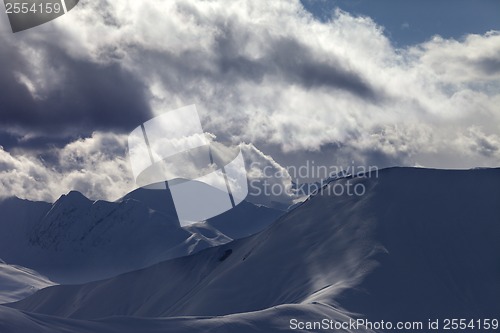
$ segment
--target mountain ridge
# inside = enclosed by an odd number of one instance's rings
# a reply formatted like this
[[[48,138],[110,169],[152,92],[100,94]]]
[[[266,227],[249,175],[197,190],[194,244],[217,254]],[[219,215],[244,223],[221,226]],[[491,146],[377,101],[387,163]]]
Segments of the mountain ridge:
[[[500,247],[496,241],[500,236],[500,207],[493,205],[500,201],[500,169],[457,171],[430,170],[415,168],[392,168],[381,170],[378,178],[360,177],[338,179],[328,185],[354,183],[366,186],[366,195],[359,197],[345,195],[333,196],[320,192],[258,234],[185,257],[162,262],[143,270],[124,274],[110,279],[82,285],[50,287],[10,306],[27,311],[80,319],[92,319],[113,316],[168,317],[189,316],[218,316],[262,310],[283,304],[324,304],[367,316],[371,319],[426,319],[431,312],[436,316],[448,315],[451,308],[456,316],[468,315],[471,307],[476,309],[475,315],[490,316],[500,311],[500,305],[495,301],[500,295],[498,283],[499,273],[494,269]],[[469,235],[469,247],[463,250],[460,237],[445,237],[453,226],[455,235]],[[444,281],[444,284],[422,284],[418,281]],[[389,301],[398,295],[402,298],[397,302]],[[475,298],[465,296],[472,291]],[[426,299],[433,300],[433,304],[426,304]],[[476,220],[477,211],[483,214]],[[377,296],[368,297],[366,291]],[[458,270],[461,274],[449,274]],[[481,261],[473,260],[480,255]]]
[[[11,198],[0,201],[0,210],[4,215],[0,227],[0,255],[5,261],[34,269],[58,282],[75,283],[96,280],[144,267],[166,259],[188,255],[204,248],[226,243],[235,238],[240,238],[262,230],[283,212],[261,207],[244,201],[238,207],[207,222],[197,223],[185,228],[180,227],[173,204],[165,191],[137,189],[114,203],[101,200],[92,201],[76,190],[62,196],[52,204],[15,198]]]

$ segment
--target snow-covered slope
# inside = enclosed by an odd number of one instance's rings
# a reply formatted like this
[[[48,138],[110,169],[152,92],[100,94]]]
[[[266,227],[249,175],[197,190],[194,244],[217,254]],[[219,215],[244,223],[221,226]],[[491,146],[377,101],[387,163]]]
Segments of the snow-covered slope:
[[[113,317],[96,320],[78,320],[23,312],[2,306],[0,306],[0,332],[5,333],[110,333],[183,333],[203,332],[226,333],[265,333],[304,332],[373,333],[373,331],[361,328],[357,329],[336,329],[332,330],[318,329],[297,329],[292,331],[290,327],[290,318],[301,322],[312,321],[320,322],[324,320],[340,323],[348,323],[352,317],[335,308],[318,304],[307,304],[295,305],[289,304],[253,312],[233,314],[226,316],[195,317],[155,318],[127,317]]]
[[[0,304],[12,302],[20,300],[32,294],[38,290],[50,286],[55,284],[47,278],[32,270],[27,268],[15,265],[10,265],[0,260]]]
[[[5,261],[34,269],[58,282],[75,283],[101,279],[148,266],[167,259],[188,255],[209,247],[224,244],[235,238],[247,236],[261,230],[271,223],[282,212],[244,202],[232,211],[221,215],[205,223],[199,223],[186,228],[180,228],[168,191],[161,191],[138,189],[116,202],[91,201],[78,192],[71,192],[63,196],[53,204],[34,202],[13,198],[0,202],[0,211],[3,217],[0,223],[0,255]]]
[[[116,316],[167,317],[224,315],[264,310],[282,304],[299,304],[299,309],[307,312],[311,304],[344,309],[362,314],[373,320],[423,320],[452,316],[456,318],[490,318],[500,314],[500,272],[498,268],[500,247],[500,169],[458,171],[394,168],[380,171],[378,178],[339,179],[330,184],[324,192],[313,197],[275,222],[271,227],[256,235],[214,248],[210,248],[191,256],[163,262],[142,270],[124,274],[111,279],[80,285],[50,287],[10,306],[27,311],[73,318],[88,319]],[[363,185],[367,192],[362,196],[333,194],[332,186],[347,185]]]

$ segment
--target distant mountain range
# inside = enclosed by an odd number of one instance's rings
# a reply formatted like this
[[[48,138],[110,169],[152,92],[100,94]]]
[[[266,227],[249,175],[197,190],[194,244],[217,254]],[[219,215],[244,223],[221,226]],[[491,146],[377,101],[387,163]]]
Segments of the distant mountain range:
[[[284,212],[244,201],[234,209],[228,212],[201,223],[196,223],[184,228],[180,227],[168,190],[155,190],[137,189],[116,202],[94,201],[88,199],[80,193],[74,191],[60,197],[55,203],[35,202],[13,198],[6,199],[0,202],[0,211],[2,215],[0,226],[0,258],[10,264],[21,265],[35,270],[60,283],[78,283],[105,278],[151,265],[164,260],[191,254],[206,248],[227,243],[235,239],[248,236],[262,230]]]

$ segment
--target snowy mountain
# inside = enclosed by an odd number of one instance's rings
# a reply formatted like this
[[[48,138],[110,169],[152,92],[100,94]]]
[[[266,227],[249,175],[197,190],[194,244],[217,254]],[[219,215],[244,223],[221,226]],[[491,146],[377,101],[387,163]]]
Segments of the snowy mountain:
[[[232,239],[237,239],[249,236],[261,231],[270,225],[276,219],[283,214],[282,210],[267,207],[261,205],[257,205],[245,200],[234,208],[224,213],[207,220],[206,223],[195,223],[194,226],[184,228],[190,230],[194,229],[199,230],[199,228],[206,229],[211,227],[214,228]],[[120,202],[132,200],[144,203],[151,209],[164,214],[175,220],[176,216],[173,202],[168,191],[137,189],[117,201]]]
[[[377,176],[336,179],[329,184],[322,191],[276,221],[270,227],[255,235],[201,251],[193,255],[162,262],[147,268],[123,274],[110,279],[78,285],[63,285],[46,288],[23,300],[8,306],[26,312],[0,307],[0,328],[7,333],[22,328],[35,332],[185,332],[214,330],[220,332],[288,332],[291,319],[314,321],[328,318],[338,322],[361,316],[372,321],[423,321],[435,318],[496,318],[500,312],[500,241],[500,169],[466,170],[434,170],[410,168],[382,169]],[[366,190],[363,195],[338,194],[334,188],[360,185]],[[302,332],[320,332],[319,328]]]
[[[236,238],[248,236],[265,228],[283,212],[244,202],[231,211],[216,217],[204,223],[198,223],[185,228],[180,227],[168,191],[138,189],[116,202],[91,201],[78,192],[71,192],[61,197],[53,204],[34,202],[13,198],[0,202],[0,210],[3,216],[0,226],[0,256],[8,263],[21,265],[38,271],[57,282],[74,283],[96,280],[145,267],[167,259],[188,255],[206,248],[226,243]]]

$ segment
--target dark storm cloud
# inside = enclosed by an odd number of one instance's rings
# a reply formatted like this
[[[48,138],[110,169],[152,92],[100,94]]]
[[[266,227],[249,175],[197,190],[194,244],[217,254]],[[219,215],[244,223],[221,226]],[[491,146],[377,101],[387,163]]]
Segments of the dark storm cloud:
[[[241,49],[245,42],[241,37],[250,39],[251,32],[247,32],[245,27],[235,20],[225,21],[219,24],[220,35],[215,41],[215,52],[218,56],[218,63],[222,73],[227,74],[233,72],[233,76],[247,78],[258,82],[265,76],[272,75],[291,84],[298,84],[307,89],[326,87],[348,92],[360,98],[374,101],[381,97],[377,91],[363,78],[362,74],[350,69],[349,65],[339,59],[334,54],[329,54],[327,58],[319,59],[315,54],[312,47],[304,44],[295,37],[266,35],[267,52],[263,57],[255,59],[251,58],[247,55],[242,54]]]
[[[483,71],[487,74],[496,74],[500,72],[500,59],[497,57],[485,57],[477,62],[477,64],[482,71]]]
[[[77,60],[56,49],[50,49],[45,46],[44,51],[48,53],[47,62],[42,65],[56,69],[64,75],[60,79],[62,83],[55,89],[49,91],[47,95],[40,98],[33,97],[28,88],[17,79],[15,73],[25,73],[27,66],[17,52],[16,48],[2,52],[0,61],[3,65],[7,63],[11,66],[0,66],[0,125],[4,128],[14,128],[18,131],[36,133],[37,135],[64,136],[86,135],[96,130],[128,131],[152,116],[148,103],[144,85],[130,73],[126,71],[118,64],[114,63],[102,65],[83,60]]]
[[[491,157],[492,156],[497,152],[499,148],[498,147],[495,143],[489,142],[491,141],[487,139],[489,138],[481,137],[476,137],[474,147],[476,151],[483,155],[487,157]]]
[[[14,147],[18,146],[19,141],[18,138],[10,133],[0,131],[0,146],[4,148],[5,149],[9,150]]]
[[[353,70],[349,70],[346,65],[341,62],[332,55],[329,59],[316,59],[311,49],[299,41],[291,37],[271,38],[268,43],[269,52],[264,56],[255,60],[241,53],[242,41],[235,36],[234,31],[242,28],[235,24],[228,26],[216,40],[215,53],[218,57],[217,62],[221,74],[234,78],[242,78],[258,82],[266,76],[273,76],[293,84],[298,84],[307,89],[325,87],[348,92],[360,98],[373,101],[378,100],[381,96],[361,75]]]
[[[358,72],[351,69],[348,64],[332,55],[326,59],[317,57],[311,48],[292,36],[264,36],[265,51],[257,59],[243,50],[246,43],[258,37],[243,24],[235,19],[221,17],[212,22],[219,30],[210,49],[188,49],[178,52],[167,50],[142,49],[131,46],[124,49],[138,64],[141,69],[140,75],[127,72],[117,59],[101,64],[89,60],[77,59],[53,44],[41,42],[33,46],[46,55],[45,67],[55,69],[62,82],[39,98],[34,97],[25,85],[19,81],[16,73],[21,73],[30,79],[30,61],[21,56],[20,46],[7,44],[0,56],[1,63],[10,65],[0,67],[0,129],[49,137],[65,137],[67,142],[79,137],[87,137],[95,130],[126,132],[152,117],[146,85],[150,84],[149,77],[159,77],[168,93],[183,97],[184,101],[204,102],[207,98],[223,100],[230,98],[232,103],[238,103],[239,94],[232,94],[232,89],[241,82],[260,83],[264,79],[285,85],[298,85],[306,89],[324,88],[346,92],[367,101],[378,102],[383,96]],[[193,16],[200,15],[194,7],[184,7],[184,11]],[[29,146],[36,143],[29,140],[23,140],[23,145]],[[213,95],[207,94],[207,86],[214,91]]]
[[[325,88],[347,92],[359,98],[372,102],[376,102],[383,99],[383,93],[375,88],[365,79],[361,73],[349,68],[349,64],[333,55],[329,54],[326,58],[320,58],[315,55],[315,50],[292,36],[283,37],[270,35],[260,36],[235,19],[214,18],[214,24],[218,31],[210,50],[199,49],[195,50],[187,49],[180,52],[164,50],[160,52],[155,50],[151,51],[142,50],[140,57],[142,62],[155,70],[150,75],[161,74],[161,79],[170,92],[180,92],[186,97],[196,97],[201,96],[205,93],[198,83],[202,80],[211,84],[214,89],[223,88],[222,95],[230,91],[233,86],[241,82],[260,83],[265,79],[276,82],[284,82],[288,85],[298,85],[306,89]],[[265,46],[261,56],[256,57],[244,50],[246,45],[257,39],[266,39],[258,42]],[[184,6],[182,11],[189,12],[189,17],[196,17],[200,15],[194,7]],[[196,18],[203,23],[203,17]]]

